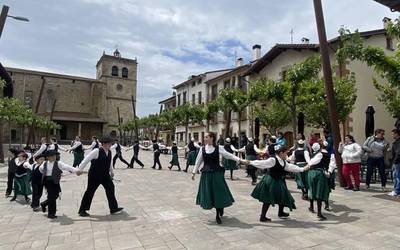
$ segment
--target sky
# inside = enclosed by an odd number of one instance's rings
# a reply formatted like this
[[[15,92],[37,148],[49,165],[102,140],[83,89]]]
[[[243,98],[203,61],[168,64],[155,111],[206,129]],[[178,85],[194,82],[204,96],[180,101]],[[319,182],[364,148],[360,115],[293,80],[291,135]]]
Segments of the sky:
[[[262,47],[262,55],[277,43],[290,43],[291,37],[290,32],[293,28],[293,39],[295,43],[307,36],[312,44],[318,42],[312,0],[261,0],[243,1],[221,0],[107,0],[0,0],[0,5],[5,4],[10,7],[9,15],[23,16],[30,19],[29,23],[18,21],[8,18],[0,41],[0,62],[5,66],[96,78],[95,64],[103,53],[112,54],[117,46],[123,57],[138,59],[137,112],[140,117],[160,110],[158,102],[172,95],[172,86],[183,82],[191,75],[195,75],[208,71],[234,67],[236,57],[242,57],[248,63],[252,58],[252,46],[259,43]],[[371,0],[324,0],[323,5],[328,38],[336,37],[339,28],[343,25],[351,30],[358,29],[362,31],[382,28],[382,17],[398,18],[398,14]]]

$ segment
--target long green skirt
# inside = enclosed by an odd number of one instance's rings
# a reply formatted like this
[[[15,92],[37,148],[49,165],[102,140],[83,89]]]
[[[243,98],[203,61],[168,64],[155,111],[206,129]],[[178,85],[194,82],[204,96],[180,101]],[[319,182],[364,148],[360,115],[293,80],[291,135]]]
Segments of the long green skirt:
[[[313,169],[309,171],[308,172],[308,183],[309,187],[308,194],[309,198],[313,200],[318,200],[327,201],[329,200],[330,186],[329,188],[328,178],[327,178],[322,170]]]
[[[223,161],[223,165],[226,171],[227,170],[237,170],[238,168],[237,163],[235,161],[227,159],[224,159]]]
[[[84,152],[73,152],[74,158],[73,167],[79,166],[79,165],[82,161],[84,158]]]
[[[172,154],[172,158],[170,162],[171,165],[174,166],[179,166],[178,154]]]
[[[308,188],[307,183],[307,172],[301,172],[299,173],[295,173],[295,180],[297,184],[297,188],[300,189],[304,189]],[[307,164],[305,163],[303,164],[295,164],[298,166],[302,168]]]
[[[197,156],[197,152],[195,151],[191,151],[188,153],[187,160],[187,164],[188,166],[195,165],[196,158]]]
[[[32,194],[32,192],[30,182],[30,176],[29,174],[19,177],[15,176],[14,181],[14,194],[17,195],[28,195]]]
[[[262,179],[256,186],[253,191],[251,195],[254,198],[264,203],[268,203],[273,206],[276,204],[283,205],[291,210],[296,209],[295,202],[292,196],[287,188],[286,183],[284,179],[275,179],[271,177],[271,176],[267,174]]]
[[[223,208],[228,207],[232,205],[234,201],[234,199],[225,180],[223,171],[217,171],[213,172],[203,172],[201,175],[199,187],[197,196],[196,201],[196,205],[200,205],[204,209],[208,210],[214,208]]]

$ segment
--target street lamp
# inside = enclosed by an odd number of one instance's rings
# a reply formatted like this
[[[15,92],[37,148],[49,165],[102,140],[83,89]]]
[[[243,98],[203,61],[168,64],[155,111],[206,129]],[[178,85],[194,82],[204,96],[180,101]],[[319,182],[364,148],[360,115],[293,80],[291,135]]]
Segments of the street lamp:
[[[2,33],[7,17],[9,17],[16,20],[21,21],[29,22],[29,19],[25,17],[20,16],[16,16],[8,15],[8,13],[9,7],[5,5],[4,4],[0,15],[0,39],[2,34]]]

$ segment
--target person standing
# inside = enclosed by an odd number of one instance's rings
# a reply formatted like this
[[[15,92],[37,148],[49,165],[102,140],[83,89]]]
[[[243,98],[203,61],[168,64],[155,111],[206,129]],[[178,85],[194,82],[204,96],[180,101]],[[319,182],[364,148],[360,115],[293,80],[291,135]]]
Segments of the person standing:
[[[385,162],[384,157],[388,148],[389,148],[389,143],[385,140],[384,136],[386,131],[382,129],[376,129],[373,136],[368,137],[364,143],[362,149],[368,154],[367,163],[366,186],[367,189],[369,189],[373,173],[376,166],[378,167],[379,174],[381,181],[381,187],[384,192],[386,188],[386,183]]]
[[[269,140],[270,142],[267,148],[268,154],[270,157],[275,156],[275,146],[277,145],[276,140],[276,136],[271,136]]]
[[[394,186],[393,191],[388,194],[391,196],[399,196],[400,194],[400,129],[393,129],[392,131],[392,135],[394,140],[391,151],[392,151],[392,158],[394,174]]]
[[[191,138],[191,140],[186,147],[188,150],[186,165],[186,169],[183,171],[187,173],[189,166],[194,166],[195,164],[196,159],[197,155],[198,149],[200,149],[200,146],[196,143],[194,138]]]
[[[238,152],[245,152],[246,158],[246,160],[252,161],[257,159],[257,154],[263,153],[254,143],[254,141],[252,137],[248,138],[248,144],[244,147],[238,150]],[[256,172],[257,168],[250,164],[250,165],[247,166],[247,171],[250,176],[252,179],[252,185],[256,185],[257,181],[257,177]]]
[[[128,162],[122,157],[122,147],[119,142],[118,139],[115,139],[115,141],[113,145],[112,145],[110,149],[113,150],[115,149],[116,153],[113,158],[113,167],[115,170],[115,164],[118,158],[122,162],[127,165],[127,168],[131,167],[130,166]]]
[[[263,203],[260,218],[260,222],[267,222],[272,220],[266,216],[269,207],[278,204],[279,207],[277,216],[285,218],[289,216],[289,213],[284,212],[285,206],[291,210],[296,209],[295,202],[290,192],[287,188],[285,178],[286,172],[302,172],[306,171],[310,168],[307,166],[303,168],[297,166],[286,161],[289,148],[276,144],[275,149],[276,154],[266,160],[258,160],[248,161],[247,163],[261,169],[268,169],[268,171],[254,189],[251,195],[254,198]]]
[[[310,158],[309,152],[304,148],[305,142],[304,140],[300,139],[297,143],[298,148],[294,150],[292,154],[289,158],[290,162],[294,162],[294,164],[300,167],[304,167],[309,162]],[[301,173],[295,173],[295,178],[297,185],[297,189],[300,189],[302,192],[302,196],[303,200],[308,200],[308,194],[307,177],[307,173],[303,172],[299,172]]]
[[[352,135],[346,135],[344,144],[341,142],[338,150],[342,157],[343,165],[342,172],[346,187],[344,188],[347,190],[360,191],[360,173],[362,149],[361,146],[356,143]],[[350,175],[352,175],[354,179],[354,186],[353,184]]]
[[[47,141],[47,138],[46,137],[42,137],[41,140],[41,145],[39,149],[34,153],[32,157],[33,159],[37,157],[36,156],[46,153],[46,152],[48,149],[49,145]]]
[[[328,130],[325,129],[323,132],[324,134],[325,140],[328,144],[328,146],[326,148],[327,152],[331,155],[334,154],[334,151],[333,138],[331,134]]]
[[[180,149],[177,145],[175,141],[174,140],[172,147],[167,147],[167,149],[171,150],[172,156],[172,158],[170,162],[170,166],[168,168],[171,170],[173,166],[177,166],[178,167],[178,171],[181,171],[179,160],[178,151]]]
[[[196,162],[192,174],[192,180],[195,180],[195,176],[198,170],[201,170],[201,176],[196,201],[196,205],[200,205],[204,209],[209,210],[215,208],[216,210],[216,221],[218,224],[222,224],[221,218],[224,213],[224,208],[233,205],[234,199],[225,180],[224,173],[224,169],[220,165],[220,156],[226,159],[233,160],[237,162],[246,162],[235,156],[225,151],[223,146],[217,145],[217,139],[215,134],[211,132],[207,132],[204,138],[205,146],[201,148],[196,158]]]
[[[57,156],[59,153],[54,150],[50,150],[46,152],[47,161],[40,165],[39,170],[43,176],[43,184],[47,191],[47,200],[46,200],[40,204],[43,212],[45,212],[48,207],[48,213],[47,217],[50,219],[54,219],[57,218],[56,213],[57,209],[56,202],[58,197],[61,190],[60,182],[63,171],[71,172],[73,173],[77,172],[77,169],[69,165],[57,160]]]
[[[153,145],[148,148],[152,147],[153,151],[153,164],[152,168],[155,169],[157,164],[158,164],[159,167],[158,170],[162,170],[162,167],[160,161],[160,155],[161,153],[160,148],[160,144],[155,140],[153,140]]]
[[[40,199],[43,193],[43,176],[41,172],[40,171],[40,167],[45,160],[46,160],[46,154],[42,154],[35,157],[35,163],[31,165],[32,175],[31,183],[32,187],[32,199],[31,208],[36,212],[40,210]]]
[[[229,170],[230,172],[230,179],[233,180],[233,171],[238,169],[238,165],[237,165],[236,161],[228,159],[223,159],[223,165],[225,170]],[[224,148],[225,151],[231,154],[235,154],[233,153],[238,151],[237,150],[231,143],[231,139],[230,138],[226,138]]]
[[[9,151],[11,153],[12,157],[8,162],[8,170],[7,177],[8,175],[6,192],[5,196],[6,198],[10,196],[12,192],[13,188],[14,181],[16,170],[17,172],[18,156],[21,151],[14,148],[10,148]]]
[[[99,148],[92,150],[84,159],[79,166],[79,170],[77,172],[78,176],[82,174],[84,169],[89,162],[92,162],[88,174],[88,182],[87,187],[82,199],[80,207],[78,212],[81,217],[86,217],[91,215],[86,211],[90,210],[91,205],[93,197],[99,185],[103,186],[105,190],[108,202],[109,208],[111,214],[115,214],[120,212],[124,209],[118,206],[117,201],[115,197],[115,188],[112,180],[114,176],[112,164],[112,154],[110,148],[112,144],[112,139],[108,137],[105,137],[100,140],[101,144]]]
[[[28,196],[29,195],[33,194],[32,193],[30,182],[30,172],[29,168],[28,155],[24,152],[19,152],[18,155],[18,160],[16,164],[16,168],[14,180],[14,194],[11,200],[9,201],[15,201],[18,195],[22,195],[25,197],[25,201],[29,204],[30,200]]]
[[[318,202],[317,203],[317,216],[321,221],[327,219],[322,213],[322,202],[329,203],[329,195],[331,191],[329,184],[329,177],[336,167],[335,159],[333,154],[329,154],[326,148],[328,146],[328,142],[324,141],[324,149],[321,149],[321,145],[319,143],[315,143],[312,145],[313,155],[312,159],[309,160],[307,165],[310,167],[308,174],[309,198],[310,202],[309,212],[315,213],[314,208],[314,201]]]
[[[278,144],[282,146],[286,146],[287,144],[286,140],[283,133],[282,132],[278,132],[277,144]]]
[[[134,168],[134,162],[136,162],[143,168],[144,168],[144,164],[139,160],[138,156],[140,148],[146,149],[146,148],[140,145],[138,140],[135,140],[133,145],[125,149],[125,151],[127,151],[133,149],[133,155],[130,161],[129,168]]]
[[[80,140],[80,137],[78,136],[76,136],[74,141],[72,145],[67,151],[71,152],[72,150],[74,157],[73,167],[77,167],[82,161],[84,157],[84,153],[83,146]]]
[[[97,137],[96,136],[92,136],[92,142],[90,146],[89,147],[85,147],[84,150],[87,150],[92,151],[94,149],[99,148],[100,144]]]

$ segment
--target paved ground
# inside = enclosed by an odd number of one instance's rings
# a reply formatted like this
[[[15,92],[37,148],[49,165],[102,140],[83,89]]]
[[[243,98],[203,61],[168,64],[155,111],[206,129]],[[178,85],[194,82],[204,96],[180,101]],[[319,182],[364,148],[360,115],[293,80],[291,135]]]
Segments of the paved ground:
[[[317,221],[315,216],[307,212],[308,204],[300,199],[300,195],[295,189],[293,181],[287,181],[299,208],[291,213],[290,219],[284,220],[277,217],[277,208],[272,208],[269,213],[273,221],[265,224],[259,222],[260,203],[249,196],[252,186],[242,170],[235,172],[239,180],[231,181],[227,180],[236,201],[234,205],[226,210],[222,225],[216,225],[213,211],[206,211],[195,205],[195,198],[199,178],[194,182],[190,180],[190,175],[182,172],[170,171],[166,168],[161,171],[151,170],[151,153],[141,151],[141,157],[147,166],[143,169],[126,169],[119,161],[115,177],[121,181],[116,182],[117,198],[121,206],[125,207],[125,212],[119,215],[109,215],[104,191],[100,187],[94,198],[90,218],[78,218],[77,211],[86,183],[86,176],[65,175],[62,180],[63,197],[58,202],[58,219],[50,221],[41,213],[33,213],[21,198],[19,202],[11,202],[3,197],[0,198],[0,249],[172,249],[355,249],[400,249],[400,229],[399,202],[379,198],[380,192],[356,192],[339,189],[332,194],[332,204],[333,212],[327,213],[328,221],[322,222]],[[6,168],[0,168],[0,193],[5,193]],[[72,163],[71,154],[62,154],[64,161]],[[162,161],[166,166],[170,156],[162,156]],[[131,154],[125,153],[127,159]]]

